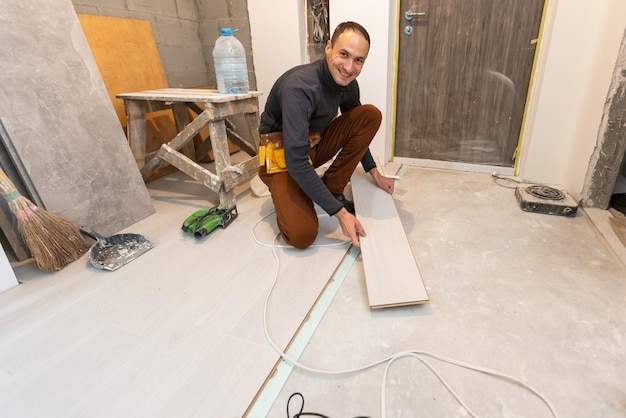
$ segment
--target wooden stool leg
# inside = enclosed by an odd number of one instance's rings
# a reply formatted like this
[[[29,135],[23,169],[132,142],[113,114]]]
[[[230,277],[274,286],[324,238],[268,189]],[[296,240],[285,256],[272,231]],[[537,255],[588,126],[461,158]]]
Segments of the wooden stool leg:
[[[210,139],[214,155],[216,175],[223,180],[224,173],[230,166],[230,156],[227,139],[226,129],[224,119],[209,122]],[[220,203],[229,208],[235,205],[235,200],[234,187],[227,191],[222,185],[219,194]]]
[[[143,168],[145,164],[146,134],[146,112],[147,104],[145,101],[131,100],[124,100],[128,123],[127,130],[129,145],[139,169]]]
[[[208,112],[203,112],[190,123],[167,144],[174,150],[178,151],[186,144],[208,123],[209,117]],[[145,180],[165,162],[159,157],[165,152],[162,148],[157,155],[147,162],[140,172]]]

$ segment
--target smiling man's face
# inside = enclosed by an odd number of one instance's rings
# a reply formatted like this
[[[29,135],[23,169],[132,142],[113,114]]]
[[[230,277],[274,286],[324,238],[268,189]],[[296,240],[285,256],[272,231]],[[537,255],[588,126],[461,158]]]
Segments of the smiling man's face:
[[[365,38],[360,34],[351,30],[347,30],[338,37],[334,45],[329,40],[325,48],[326,58],[328,67],[335,82],[339,85],[346,86],[355,79],[360,74],[369,50],[369,44]]]

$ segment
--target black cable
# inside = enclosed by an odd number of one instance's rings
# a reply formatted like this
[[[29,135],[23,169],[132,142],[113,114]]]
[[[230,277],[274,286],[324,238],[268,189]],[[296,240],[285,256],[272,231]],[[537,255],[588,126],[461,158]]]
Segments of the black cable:
[[[294,392],[289,398],[287,404],[287,418],[298,418],[304,416],[313,416],[323,418],[331,418],[324,415],[316,413],[307,412],[303,412],[304,404],[304,398],[302,394],[298,392]],[[299,412],[292,417],[290,414],[290,406],[292,399],[295,395],[300,397],[302,402],[300,408]]]
[[[298,392],[294,392],[289,398],[287,404],[287,418],[298,418],[306,416],[310,416],[322,418],[331,418],[320,413],[310,412],[303,412],[304,406],[304,398],[302,394]],[[292,416],[290,414],[290,405],[293,397],[298,395],[301,399],[301,404],[299,412]],[[367,417],[355,417],[358,418],[369,418]]]

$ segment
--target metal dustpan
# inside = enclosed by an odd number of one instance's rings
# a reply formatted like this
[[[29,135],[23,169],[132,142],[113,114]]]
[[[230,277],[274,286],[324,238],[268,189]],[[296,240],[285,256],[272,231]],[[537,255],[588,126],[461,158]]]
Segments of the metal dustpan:
[[[114,271],[132,261],[154,247],[154,243],[146,237],[142,235],[131,233],[123,233],[105,237],[95,232],[91,229],[87,227],[81,227],[79,230],[97,241],[89,250],[89,260],[94,267],[105,270]]]

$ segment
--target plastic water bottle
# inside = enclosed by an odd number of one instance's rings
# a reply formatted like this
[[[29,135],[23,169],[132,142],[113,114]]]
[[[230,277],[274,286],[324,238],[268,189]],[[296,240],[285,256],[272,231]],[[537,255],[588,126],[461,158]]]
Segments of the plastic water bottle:
[[[229,28],[221,28],[221,35],[217,40],[213,51],[213,55],[218,89],[220,93],[231,94],[236,94],[247,93],[249,90],[249,85],[246,58],[245,49],[241,43],[233,34],[237,29],[233,30]]]

